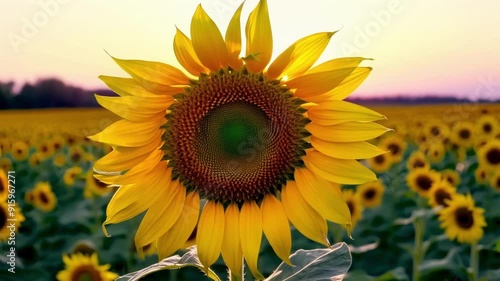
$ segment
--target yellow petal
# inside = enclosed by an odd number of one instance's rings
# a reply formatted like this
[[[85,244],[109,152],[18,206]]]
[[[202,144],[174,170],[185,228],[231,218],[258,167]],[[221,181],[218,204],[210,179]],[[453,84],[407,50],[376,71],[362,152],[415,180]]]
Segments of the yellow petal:
[[[147,90],[133,78],[129,78],[115,77],[102,75],[97,78],[102,80],[108,87],[116,93],[121,96],[140,96],[160,94],[167,95],[172,95],[183,92],[185,88],[176,87],[164,88],[163,91],[151,92]]]
[[[172,91],[172,86],[180,86],[188,85],[189,81],[188,77],[180,70],[170,65],[158,62],[135,60],[123,60],[112,57],[115,62],[124,70],[129,74],[143,87],[147,90],[154,93],[162,93]]]
[[[317,106],[313,106],[307,111],[308,117],[314,123],[321,125],[333,125],[345,122],[354,121],[373,121],[386,119],[383,115],[367,108],[353,103],[337,100],[332,100],[328,101],[319,102]]]
[[[200,205],[200,199],[198,193],[192,192],[186,196],[186,200],[182,211],[182,215],[178,218],[174,225],[162,236],[158,240],[158,255],[161,260],[171,255],[180,248],[181,248],[191,235],[198,221]]]
[[[311,206],[322,216],[328,220],[343,225],[350,225],[351,223],[350,211],[346,203],[343,198],[342,193],[338,185],[327,181],[318,177],[306,168],[300,168],[295,170],[295,180],[300,193],[310,206]]]
[[[261,0],[249,16],[245,29],[246,33],[246,56],[247,58],[245,62],[248,70],[255,73],[261,72],[266,67],[270,60],[272,55],[273,43],[272,32],[271,28],[267,2],[266,0]]]
[[[282,203],[287,216],[295,227],[305,236],[312,240],[329,247],[329,243],[327,237],[327,225],[325,219],[313,208],[308,204],[300,193],[295,182],[293,181],[288,181],[286,185],[282,189]]]
[[[166,110],[173,102],[173,98],[170,96],[155,96],[143,97],[145,96],[138,97],[134,96],[116,97],[112,97],[95,95],[97,101],[100,105],[121,117],[132,122],[143,122],[162,119],[164,117]]]
[[[314,148],[320,152],[328,156],[336,158],[345,159],[368,159],[387,152],[373,145],[366,142],[328,142],[312,136],[311,139],[311,143]]]
[[[307,101],[312,102],[319,102],[327,100],[342,100],[349,96],[369,75],[372,69],[365,67],[358,67],[346,78],[337,86],[331,90],[325,93],[318,95],[312,95],[302,96],[301,98]]]
[[[88,137],[89,139],[103,143],[117,146],[134,147],[144,146],[156,139],[161,138],[162,132],[160,129],[161,123],[157,121],[136,123],[137,122],[131,122],[127,120],[119,120],[109,126],[101,132],[97,134]]]
[[[199,76],[200,73],[206,73],[207,69],[202,65],[195,52],[191,41],[188,37],[177,28],[176,29],[176,34],[174,38],[174,52],[177,59],[184,68],[190,73],[195,76]]]
[[[153,204],[160,198],[165,198],[167,195],[165,185],[168,185],[171,179],[171,169],[166,167],[166,163],[160,162],[156,170],[155,168],[141,183],[129,185],[123,185],[115,192],[108,205],[106,211],[106,220],[103,224],[103,229],[106,234],[105,226],[109,224],[115,224],[132,218],[143,212]]]
[[[371,59],[360,57],[342,57],[344,58],[339,58],[330,60],[320,64],[310,69],[306,72],[306,74],[310,74],[315,73],[336,70],[346,68],[350,68],[357,67],[362,61],[367,60],[371,60]]]
[[[249,268],[254,277],[261,280],[265,278],[263,276],[258,270],[258,258],[260,250],[262,235],[262,218],[260,209],[254,201],[246,201],[243,205],[240,212],[240,236],[242,251]]]
[[[184,203],[186,198],[186,189],[177,181],[172,181],[169,185],[164,187],[167,191],[167,195],[162,197],[153,204],[150,207],[143,218],[135,236],[134,241],[139,254],[142,255],[142,248],[164,235],[174,224],[179,218],[184,207]]]
[[[278,79],[286,75],[290,79],[291,79],[306,72],[317,60],[321,55],[335,32],[323,32],[310,35],[298,40],[277,57],[269,67],[267,74],[270,79]]]
[[[377,137],[391,130],[379,124],[370,122],[346,122],[335,125],[327,126],[318,125],[314,123],[310,123],[306,125],[306,129],[314,136],[318,138],[326,141],[337,142],[353,142],[364,141],[372,139]]]
[[[225,42],[228,53],[228,63],[231,68],[235,69],[239,69],[244,65],[240,57],[241,49],[241,34],[240,19],[243,3],[242,3],[236,11],[233,16],[230,22],[226,31],[225,38]]]
[[[291,247],[291,239],[290,228],[287,216],[280,201],[272,194],[267,194],[264,198],[261,205],[262,221],[263,230],[271,246],[277,255],[285,262],[291,266],[291,262],[289,258]]]
[[[225,226],[224,209],[221,203],[212,201],[207,201],[201,214],[198,226],[196,241],[198,252],[198,254],[200,261],[207,270],[218,258],[220,254],[224,236]]]
[[[157,149],[160,145],[161,139],[157,139],[141,147],[122,147],[118,148],[116,147],[109,153],[95,162],[94,165],[94,169],[98,172],[118,172],[128,170],[142,162],[150,155],[153,150]]]
[[[122,175],[116,175],[98,174],[94,175],[97,179],[105,183],[110,184],[120,185],[127,184],[132,184],[137,183],[143,180],[152,170],[156,169],[160,162],[164,154],[162,150],[158,149],[155,150],[142,162],[133,167],[124,174]]]
[[[319,95],[327,92],[331,90],[337,86],[353,72],[356,68],[343,68],[330,71],[327,71],[309,74],[305,74],[296,78],[290,80],[286,82],[287,87],[293,89],[297,89],[294,94],[300,98]]]
[[[228,55],[225,43],[219,30],[215,23],[206,13],[203,9],[200,4],[197,8],[191,22],[191,36],[194,50],[202,64],[212,71],[216,71],[227,66],[228,64]]]
[[[339,85],[327,93],[328,99],[337,100],[342,100],[350,95],[368,76],[372,70],[372,68],[366,67],[362,67],[356,69]]]
[[[377,180],[376,175],[368,168],[355,160],[349,159],[339,159],[330,157],[318,151],[312,150],[307,152],[307,154],[303,159],[307,167],[317,175],[329,181],[342,184],[360,184],[371,181]]]
[[[222,255],[224,260],[226,264],[233,274],[237,276],[242,276],[242,271],[243,255],[241,247],[239,228],[239,219],[240,213],[237,204],[233,203],[227,207],[225,214],[225,221],[224,238],[222,244]]]

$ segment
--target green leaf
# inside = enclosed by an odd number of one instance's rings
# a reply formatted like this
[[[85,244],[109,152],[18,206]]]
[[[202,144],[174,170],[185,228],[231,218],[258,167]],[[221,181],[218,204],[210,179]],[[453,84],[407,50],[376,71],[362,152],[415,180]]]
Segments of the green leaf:
[[[405,281],[409,280],[409,278],[405,271],[403,267],[398,267],[376,278],[375,281]]]
[[[173,270],[189,266],[197,267],[204,272],[204,268],[199,259],[197,255],[197,250],[196,246],[193,246],[189,248],[188,247],[189,251],[182,256],[176,255],[167,258],[157,263],[138,271],[121,276],[116,280],[123,281],[125,280],[130,281],[139,280],[147,275],[157,271],[166,270]],[[205,273],[211,279],[217,281],[221,281],[219,277],[209,268]]]
[[[275,280],[285,281],[306,280],[310,281],[337,280],[342,280],[351,266],[352,260],[350,250],[346,243],[341,242],[334,245],[330,248],[322,249],[304,250],[300,249],[290,256],[293,266],[283,263],[281,263],[271,276],[264,280],[268,281]]]

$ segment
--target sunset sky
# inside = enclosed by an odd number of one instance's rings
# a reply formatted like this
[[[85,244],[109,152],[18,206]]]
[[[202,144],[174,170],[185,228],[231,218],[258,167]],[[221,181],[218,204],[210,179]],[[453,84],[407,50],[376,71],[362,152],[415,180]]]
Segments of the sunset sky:
[[[342,56],[361,56],[375,58],[368,64],[374,67],[372,74],[356,92],[355,96],[373,96],[405,94],[420,95],[430,93],[453,94],[461,97],[495,99],[500,98],[500,17],[500,1],[494,0],[477,1],[459,0],[424,1],[408,0],[362,0],[354,1],[324,0],[288,1],[268,0],[274,39],[274,57],[296,40],[311,33],[340,30],[334,37],[319,62]],[[172,46],[176,25],[188,35],[191,18],[199,2],[224,32],[233,13],[242,1],[238,0],[153,0],[138,1],[117,0],[27,0],[23,1],[3,1],[0,5],[0,65],[0,81],[14,80],[19,85],[25,82],[32,82],[41,77],[57,77],[68,83],[89,89],[104,88],[104,84],[96,77],[100,74],[126,76],[104,51],[120,58],[154,60],[178,66]],[[255,7],[257,0],[247,0],[244,5],[242,27],[251,10]]]

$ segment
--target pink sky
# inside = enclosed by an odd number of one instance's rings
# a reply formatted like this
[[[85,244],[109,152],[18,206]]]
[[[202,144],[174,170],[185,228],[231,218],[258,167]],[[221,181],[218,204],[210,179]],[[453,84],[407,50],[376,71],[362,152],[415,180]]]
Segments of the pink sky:
[[[320,61],[343,56],[361,56],[375,58],[369,63],[375,70],[354,95],[361,96],[408,94],[415,95],[432,93],[453,94],[462,97],[500,99],[500,33],[496,29],[500,24],[500,18],[497,13],[500,9],[500,1],[488,0],[474,3],[466,0],[444,0],[437,2],[398,0],[364,0],[354,3],[324,0],[310,0],[305,2],[289,3],[284,7],[277,1],[268,1],[273,28],[275,56],[296,40],[311,33],[342,29],[333,38]],[[9,1],[1,4],[0,15],[2,19],[0,49],[0,81],[15,80],[19,85],[27,81],[32,82],[41,77],[57,77],[68,83],[90,89],[105,87],[96,77],[101,74],[125,76],[105,53],[104,49],[118,57],[161,61],[178,66],[172,51],[172,42],[176,25],[188,35],[190,21],[197,4],[201,3],[223,31],[234,11],[241,2],[236,0],[169,0],[127,1],[28,0],[24,1]],[[246,0],[243,12],[244,20],[257,0]]]

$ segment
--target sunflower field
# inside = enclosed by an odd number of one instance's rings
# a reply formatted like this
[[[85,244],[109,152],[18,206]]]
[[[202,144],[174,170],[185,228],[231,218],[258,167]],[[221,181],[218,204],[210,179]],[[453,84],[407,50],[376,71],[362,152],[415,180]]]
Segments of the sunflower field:
[[[329,222],[329,241],[348,243],[352,256],[352,264],[344,280],[500,280],[500,125],[500,106],[495,104],[471,104],[462,105],[408,106],[379,107],[374,109],[388,117],[382,124],[395,130],[373,141],[373,145],[388,152],[362,162],[377,173],[378,181],[357,185],[342,186],[342,193],[351,212],[353,227],[350,238],[342,227]],[[108,238],[101,225],[106,219],[106,207],[115,190],[93,177],[93,162],[111,151],[111,147],[90,140],[85,137],[97,133],[117,120],[117,116],[100,109],[65,110],[0,111],[0,180],[0,220],[1,280],[113,280],[119,276],[142,269],[158,261],[155,247],[144,247],[145,258],[141,258],[135,250],[134,235],[142,217],[137,217],[120,224],[107,226]],[[210,280],[200,270],[190,267],[176,270],[162,270],[149,275],[140,280]],[[262,242],[258,266],[264,276],[269,276],[281,262],[264,237]],[[322,246],[306,238],[292,228],[293,250],[318,248]],[[224,262],[220,259],[211,267],[218,276],[226,276]],[[183,247],[187,248],[194,243],[195,231]],[[9,272],[12,256],[15,261],[15,273]],[[180,250],[180,256],[188,250]],[[252,280],[250,273],[245,278]]]

